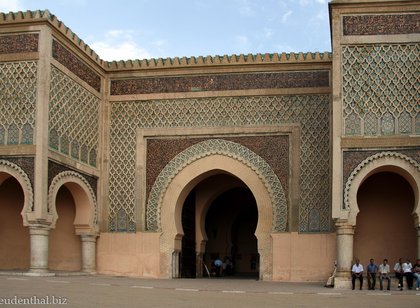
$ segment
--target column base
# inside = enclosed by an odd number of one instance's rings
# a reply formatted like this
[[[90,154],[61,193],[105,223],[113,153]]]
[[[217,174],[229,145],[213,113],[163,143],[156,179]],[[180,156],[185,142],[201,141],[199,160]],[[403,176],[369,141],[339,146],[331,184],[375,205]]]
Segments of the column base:
[[[337,289],[346,289],[351,290],[352,286],[352,283],[350,278],[344,277],[335,277],[334,280],[334,288]]]
[[[36,277],[45,276],[52,277],[50,276],[55,276],[55,273],[49,272],[48,270],[40,269],[30,269],[28,272],[23,274],[25,276],[31,276]]]

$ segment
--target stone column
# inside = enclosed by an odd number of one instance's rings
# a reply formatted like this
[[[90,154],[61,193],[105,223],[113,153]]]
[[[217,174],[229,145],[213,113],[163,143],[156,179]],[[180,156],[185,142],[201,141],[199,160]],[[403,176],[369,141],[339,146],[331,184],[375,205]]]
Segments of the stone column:
[[[179,278],[181,277],[179,269],[180,265],[180,251],[174,251],[172,254],[172,277],[170,278]]]
[[[96,271],[96,241],[97,235],[81,234],[80,237],[81,237],[82,251],[82,271],[84,272],[91,273],[95,273]]]
[[[351,266],[353,258],[354,227],[345,220],[336,220],[337,249],[337,268],[335,280],[335,288],[351,288]]]
[[[203,268],[204,270],[203,261],[203,254],[200,252],[196,252],[196,278],[202,278],[203,276]]]
[[[48,258],[49,228],[42,226],[29,226],[30,238],[30,251],[31,255],[30,260],[30,269],[28,273],[30,275],[44,275],[48,274]]]
[[[417,259],[420,259],[420,227],[415,228],[417,229]]]

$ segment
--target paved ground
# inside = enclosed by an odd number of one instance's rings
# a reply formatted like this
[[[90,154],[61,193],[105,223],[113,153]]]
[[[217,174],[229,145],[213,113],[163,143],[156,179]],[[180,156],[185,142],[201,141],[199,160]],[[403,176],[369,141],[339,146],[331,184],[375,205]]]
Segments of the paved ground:
[[[190,279],[160,280],[103,276],[99,275],[91,276],[73,276],[31,277],[19,275],[4,274],[0,276],[0,305],[10,302],[14,304],[20,301],[21,305],[12,305],[16,307],[28,307],[32,305],[22,305],[24,300],[34,303],[47,303],[51,305],[37,305],[37,307],[45,306],[52,307],[60,306],[73,307],[195,307],[334,307],[420,307],[420,291],[402,291],[397,290],[383,291],[338,290],[326,288],[317,283],[298,283],[270,282],[241,279]]]

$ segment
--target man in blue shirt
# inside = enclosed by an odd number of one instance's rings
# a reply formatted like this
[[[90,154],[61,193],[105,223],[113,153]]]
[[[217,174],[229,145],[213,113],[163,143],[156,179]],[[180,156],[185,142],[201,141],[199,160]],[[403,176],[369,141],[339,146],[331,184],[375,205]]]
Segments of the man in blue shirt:
[[[367,272],[368,286],[369,290],[375,290],[376,282],[376,275],[378,270],[378,266],[374,263],[374,259],[370,259],[370,262],[367,267]]]

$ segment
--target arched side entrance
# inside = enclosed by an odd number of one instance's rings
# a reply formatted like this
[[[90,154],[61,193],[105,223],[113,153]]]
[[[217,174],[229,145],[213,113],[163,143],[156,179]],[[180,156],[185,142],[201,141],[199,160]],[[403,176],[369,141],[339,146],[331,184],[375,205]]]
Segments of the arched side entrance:
[[[0,160],[0,248],[0,269],[7,270],[25,270],[29,269],[30,263],[30,240],[29,231],[26,227],[28,223],[27,213],[32,211],[33,199],[33,190],[28,176],[20,167],[15,164],[5,160]]]
[[[32,185],[27,174],[18,166],[15,164],[5,160],[0,160],[0,184],[11,176],[15,178],[19,183],[22,189],[24,197],[23,206],[21,213],[24,227],[29,225],[27,215],[33,211],[33,192]]]
[[[49,238],[49,252],[48,261],[50,270],[69,271],[81,271],[81,246],[80,237],[75,232],[74,224],[76,213],[76,206],[72,194],[65,184],[60,187],[57,193],[55,201],[55,206],[58,218],[55,224],[55,228],[50,231]]]
[[[417,234],[414,225],[412,213],[414,205],[414,193],[409,183],[401,176],[393,172],[379,172],[370,176],[363,182],[358,191],[357,200],[360,211],[357,216],[354,239],[354,254],[355,258],[359,258],[362,264],[367,264],[372,257],[379,264],[384,258],[388,259],[391,265],[395,264],[399,258],[414,260],[416,257]]]
[[[354,258],[354,233],[357,226],[357,216],[360,210],[357,198],[358,192],[364,182],[374,175],[383,172],[387,172],[395,174],[403,178],[410,186],[412,190],[414,199],[412,213],[412,218],[411,223],[414,223],[414,227],[417,231],[416,251],[417,257],[420,257],[420,203],[419,199],[420,183],[420,165],[412,159],[401,153],[395,152],[382,152],[367,158],[356,167],[348,178],[345,188],[343,210],[341,213],[340,218],[336,219],[337,245],[337,273],[336,286],[341,287],[341,281],[346,288],[350,274],[350,268]],[[381,218],[379,213],[377,219]]]
[[[24,195],[21,187],[19,183],[15,178],[10,176],[5,180],[0,181],[0,265],[0,269],[5,270],[25,270],[29,269],[30,263],[30,246],[29,229],[23,225],[21,213],[24,202]],[[1,172],[0,177],[2,177]]]
[[[403,154],[395,152],[382,152],[365,159],[351,174],[346,184],[345,190],[344,203],[345,208],[348,210],[348,220],[351,225],[356,225],[356,217],[359,211],[359,208],[357,200],[357,193],[363,182],[373,174],[386,171],[387,172],[393,172],[400,175],[409,183],[413,190],[414,194],[414,203],[413,214],[415,227],[419,227],[420,223],[419,219],[420,215],[420,201],[419,197],[420,185],[420,165],[412,159]]]
[[[51,269],[73,271],[81,269],[86,272],[94,272],[96,267],[96,239],[98,232],[96,204],[96,198],[90,185],[82,175],[72,171],[64,171],[56,176],[53,180],[49,190],[48,199],[48,208],[53,216],[52,227],[53,229],[50,234],[50,256]],[[76,236],[81,236],[79,241]]]

